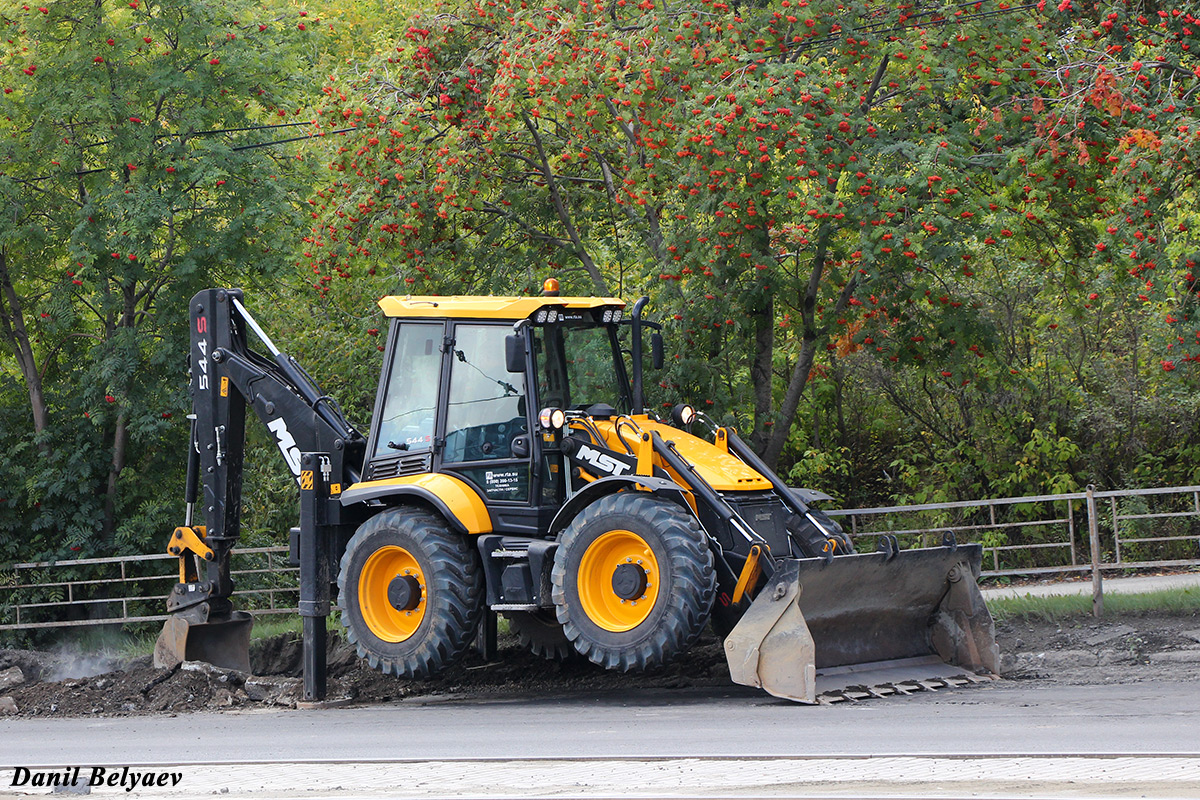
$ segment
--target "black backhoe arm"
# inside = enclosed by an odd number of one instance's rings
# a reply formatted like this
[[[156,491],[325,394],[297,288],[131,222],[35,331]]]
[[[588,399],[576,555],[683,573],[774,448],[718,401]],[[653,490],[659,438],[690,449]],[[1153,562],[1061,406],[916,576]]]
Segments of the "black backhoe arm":
[[[205,622],[231,614],[230,556],[240,534],[242,479],[245,444],[245,412],[248,404],[270,432],[291,473],[300,482],[302,452],[329,452],[330,460],[320,469],[333,489],[358,480],[365,443],[364,437],[347,421],[336,403],[326,396],[295,360],[278,349],[244,308],[241,289],[207,289],[192,297],[189,310],[191,348],[190,363],[193,422],[187,493],[188,509],[186,524],[173,538],[171,552],[181,556],[181,578],[168,599],[170,613],[205,604]],[[211,552],[201,554],[206,562],[204,580],[187,563],[195,550],[173,546],[188,537],[178,533],[192,528],[193,504],[198,500],[205,527],[197,533]],[[272,355],[270,359],[249,349],[247,331],[253,331]],[[335,518],[340,512],[340,504],[332,502],[329,511]]]

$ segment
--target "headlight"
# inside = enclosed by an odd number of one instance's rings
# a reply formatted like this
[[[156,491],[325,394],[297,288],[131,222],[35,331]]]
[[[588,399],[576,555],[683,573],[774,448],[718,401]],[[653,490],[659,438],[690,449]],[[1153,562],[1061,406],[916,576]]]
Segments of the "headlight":
[[[540,324],[545,324],[547,320],[548,311],[545,309],[540,309],[536,314],[535,319],[535,323]]]
[[[676,425],[681,426],[689,425],[696,419],[696,412],[694,408],[687,404],[679,403],[672,408],[671,415],[673,421]]]
[[[611,323],[613,320],[613,313],[611,309],[606,309],[602,315],[602,321],[605,323]]]
[[[553,308],[547,310],[547,314],[546,321],[549,323],[554,323],[558,321],[560,317],[560,314],[558,310]]]
[[[546,430],[559,430],[563,428],[566,422],[566,417],[565,412],[560,408],[548,407],[542,409],[539,413],[539,422],[542,428]]]

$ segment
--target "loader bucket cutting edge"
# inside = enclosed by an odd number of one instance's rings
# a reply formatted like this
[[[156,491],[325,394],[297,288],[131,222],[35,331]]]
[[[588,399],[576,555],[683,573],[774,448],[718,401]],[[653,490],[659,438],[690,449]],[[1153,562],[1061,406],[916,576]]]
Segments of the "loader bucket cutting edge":
[[[193,615],[177,614],[168,618],[155,644],[153,662],[155,667],[172,667],[184,661],[197,661],[204,662],[223,668],[250,673],[249,647],[253,618],[246,612],[234,611],[228,619],[201,620]]]
[[[803,702],[817,702],[819,693],[869,682],[863,678],[887,668],[888,682],[945,676],[953,664],[958,673],[997,673],[999,661],[992,620],[976,583],[982,556],[980,545],[902,551],[890,558],[884,553],[853,554],[834,558],[829,564],[819,559],[783,561],[725,642],[732,680],[741,684],[760,687],[773,695]]]

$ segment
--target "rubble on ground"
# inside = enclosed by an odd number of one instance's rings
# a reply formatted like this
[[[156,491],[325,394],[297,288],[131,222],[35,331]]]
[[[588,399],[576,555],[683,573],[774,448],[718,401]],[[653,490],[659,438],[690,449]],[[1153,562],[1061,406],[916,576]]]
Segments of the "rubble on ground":
[[[190,661],[169,669],[154,669],[149,655],[123,662],[26,650],[0,650],[0,716],[113,716],[294,707],[303,700],[302,643],[297,633],[254,641],[251,654],[251,675]],[[515,637],[502,636],[498,657],[489,663],[474,651],[433,679],[407,680],[379,674],[358,658],[353,646],[331,634],[327,653],[329,698],[368,704],[431,696],[545,697],[641,688],[732,687],[719,641],[710,633],[674,664],[639,674],[609,673],[577,656],[561,662],[545,660],[521,648]],[[1003,676],[1010,679],[1082,685],[1154,680],[1200,680],[1200,616],[1163,613],[1097,620],[1086,618],[1063,621],[1020,619],[996,624]]]

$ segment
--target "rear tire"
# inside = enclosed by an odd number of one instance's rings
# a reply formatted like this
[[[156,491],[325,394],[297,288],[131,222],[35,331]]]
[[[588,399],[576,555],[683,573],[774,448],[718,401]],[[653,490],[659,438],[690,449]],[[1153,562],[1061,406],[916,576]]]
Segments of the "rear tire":
[[[411,507],[384,510],[359,527],[342,556],[338,581],[342,623],[349,641],[356,644],[358,655],[382,673],[419,679],[433,675],[462,655],[470,646],[483,611],[484,597],[482,572],[478,553],[464,538],[451,532],[443,521],[432,513]]]
[[[575,649],[594,663],[611,670],[638,671],[662,665],[687,650],[696,641],[707,622],[715,594],[716,583],[711,554],[704,535],[695,519],[677,504],[642,492],[629,491],[606,496],[593,503],[572,521],[561,536],[552,571],[552,594],[558,619]]]
[[[510,624],[512,632],[518,636],[521,646],[528,649],[536,655],[548,660],[559,661],[565,660],[574,654],[574,648],[557,619],[553,609],[528,612],[514,611],[504,613]]]

